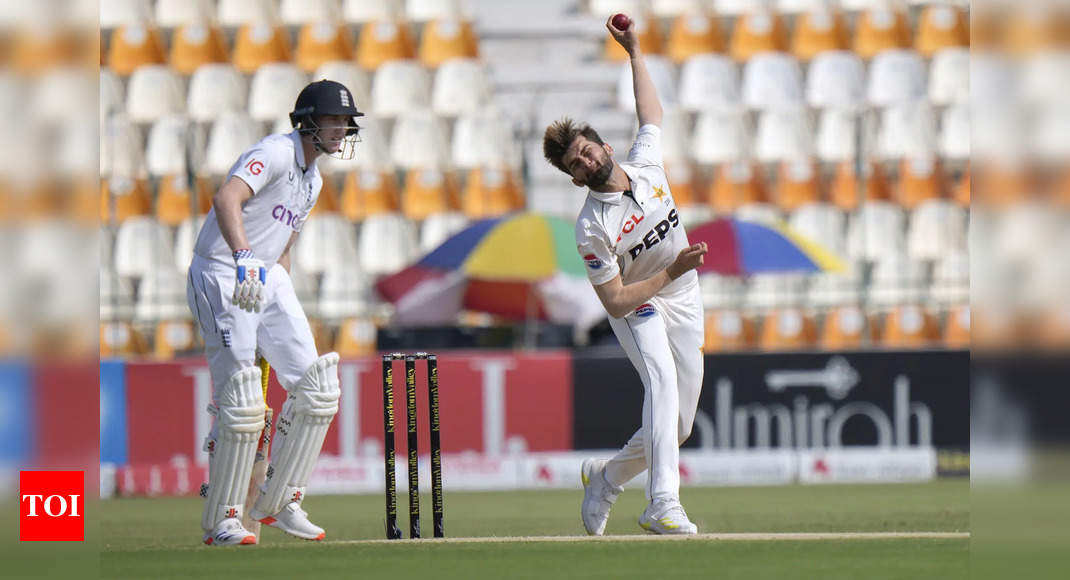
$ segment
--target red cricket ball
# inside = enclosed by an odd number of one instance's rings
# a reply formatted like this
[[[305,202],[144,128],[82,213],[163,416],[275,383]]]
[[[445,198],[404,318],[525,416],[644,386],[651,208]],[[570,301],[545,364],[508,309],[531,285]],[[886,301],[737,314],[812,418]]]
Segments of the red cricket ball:
[[[631,19],[626,15],[622,13],[619,13],[613,16],[611,23],[616,29],[623,31],[629,27],[631,23]]]

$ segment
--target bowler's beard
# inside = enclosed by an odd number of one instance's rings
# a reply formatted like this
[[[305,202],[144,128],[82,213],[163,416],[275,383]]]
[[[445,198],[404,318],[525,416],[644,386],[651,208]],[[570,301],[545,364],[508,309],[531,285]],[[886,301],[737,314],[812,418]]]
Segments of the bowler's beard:
[[[586,185],[591,188],[598,188],[604,185],[608,180],[612,172],[613,166],[614,165],[612,159],[607,156],[603,163],[599,168],[599,169],[589,176],[586,182]]]

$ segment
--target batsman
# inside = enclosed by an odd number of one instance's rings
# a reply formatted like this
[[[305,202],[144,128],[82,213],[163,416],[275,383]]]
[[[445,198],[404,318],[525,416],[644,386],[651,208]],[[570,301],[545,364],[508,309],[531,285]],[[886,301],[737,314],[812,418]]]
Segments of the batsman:
[[[340,83],[322,79],[301,90],[290,118],[294,131],[265,137],[241,155],[213,199],[213,205],[197,238],[187,281],[187,300],[204,340],[213,386],[212,401],[207,411],[215,417],[204,448],[209,454],[209,479],[201,523],[204,543],[211,545],[257,544],[257,535],[242,524],[243,516],[306,540],[323,540],[326,531],[312,523],[300,505],[331,421],[337,412],[340,392],[337,353],[318,355],[308,320],[302,310],[289,275],[292,248],[319,195],[323,182],[315,160],[321,155],[352,159],[360,128],[355,119],[361,115],[349,90]],[[279,382],[287,390],[287,398],[277,417],[271,461],[248,515],[244,513],[254,461],[265,422],[265,401],[261,385],[262,371],[256,362],[257,349],[275,371]]]

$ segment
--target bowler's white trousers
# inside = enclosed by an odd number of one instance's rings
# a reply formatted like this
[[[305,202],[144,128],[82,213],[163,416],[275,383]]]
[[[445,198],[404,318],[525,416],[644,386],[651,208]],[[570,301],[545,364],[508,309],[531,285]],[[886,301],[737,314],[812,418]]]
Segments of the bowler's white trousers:
[[[645,470],[649,470],[646,491],[648,501],[679,500],[679,446],[690,434],[695,416],[703,378],[703,310],[700,290],[697,283],[671,294],[657,296],[622,319],[610,318],[610,323],[620,343],[640,375],[644,389],[641,427],[606,466],[606,479],[613,485],[622,485]]]

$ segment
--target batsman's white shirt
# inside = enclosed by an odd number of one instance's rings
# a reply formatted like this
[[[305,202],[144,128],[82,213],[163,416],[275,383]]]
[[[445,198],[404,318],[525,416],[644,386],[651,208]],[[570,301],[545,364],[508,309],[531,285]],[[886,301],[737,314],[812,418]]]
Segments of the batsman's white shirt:
[[[663,288],[655,297],[621,319],[610,317],[610,324],[645,386],[641,427],[608,463],[605,476],[613,485],[622,485],[649,468],[646,492],[650,500],[679,499],[679,445],[690,434],[702,385],[703,367],[703,317],[701,296],[695,271],[689,271]],[[689,245],[669,187],[662,160],[659,126],[643,125],[622,167],[629,178],[631,191],[606,193],[590,190],[576,225],[577,248],[584,260],[591,283],[596,286],[607,283],[620,273],[624,285],[647,279],[672,264],[679,253]]]
[[[236,176],[248,184],[254,195],[242,206],[242,220],[251,249],[256,257],[264,261],[267,274],[264,292],[265,301],[260,313],[246,312],[231,303],[236,274],[231,249],[222,236],[214,208],[208,214],[197,240],[187,282],[187,300],[204,336],[208,360],[216,392],[240,369],[254,365],[257,347],[275,370],[281,384],[288,389],[300,379],[318,356],[309,324],[297,298],[288,273],[278,262],[293,232],[298,232],[317,200],[323,182],[315,162],[306,163],[297,131],[267,136],[242,154],[226,177]]]

